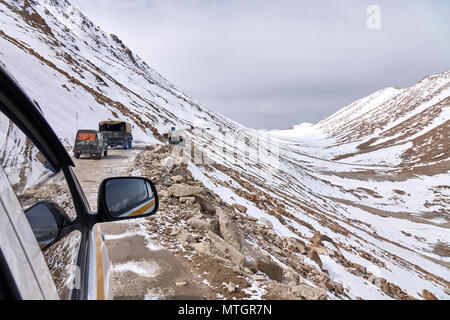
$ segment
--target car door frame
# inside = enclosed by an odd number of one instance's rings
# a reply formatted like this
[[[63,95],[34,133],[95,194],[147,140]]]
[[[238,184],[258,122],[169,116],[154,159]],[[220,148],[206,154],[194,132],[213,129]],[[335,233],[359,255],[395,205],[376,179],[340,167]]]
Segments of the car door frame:
[[[75,166],[71,158],[55,133],[45,118],[38,105],[31,101],[11,75],[0,66],[0,111],[4,113],[31,141],[45,157],[53,169],[57,172],[62,171],[64,175],[72,197],[75,211],[77,216],[74,222],[77,226],[81,234],[80,246],[78,252],[76,264],[80,271],[78,280],[81,285],[71,289],[69,299],[74,300],[88,299],[89,295],[89,286],[90,253],[92,242],[92,228],[98,222],[98,217],[90,212],[90,207],[85,195],[77,178],[72,168]]]

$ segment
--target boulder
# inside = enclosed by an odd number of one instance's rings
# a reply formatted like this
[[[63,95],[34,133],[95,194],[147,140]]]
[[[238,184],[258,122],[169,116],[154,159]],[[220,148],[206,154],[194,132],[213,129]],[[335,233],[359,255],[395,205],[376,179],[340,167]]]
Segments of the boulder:
[[[183,197],[192,196],[200,193],[204,191],[202,187],[192,186],[184,184],[175,184],[170,187],[167,190],[170,196],[177,197]]]
[[[201,211],[204,213],[212,216],[216,214],[216,211],[212,203],[208,199],[201,195],[197,194],[198,195],[195,195],[196,202],[199,203]]]
[[[231,282],[227,284],[226,287],[227,288],[229,293],[235,293],[237,291],[237,287],[233,282],[232,284]]]
[[[192,244],[192,246],[198,254],[207,255],[212,255],[212,253],[208,244],[204,242],[198,242],[200,243],[196,243]]]
[[[169,196],[169,194],[167,190],[160,190],[162,191],[158,191],[158,196],[161,198],[165,198]]]
[[[335,251],[324,246],[317,244],[311,243],[307,245],[308,248],[312,250],[318,252],[316,253],[321,254],[329,256],[333,256],[337,253]]]
[[[236,204],[238,203],[234,203],[233,202],[232,207],[235,209],[239,212],[242,213],[246,213],[247,211],[247,207],[246,207],[242,205]]]
[[[197,216],[195,216],[187,220],[187,224],[192,227],[199,230],[209,230],[217,234],[219,230],[219,222],[215,219],[210,218],[206,219],[202,219]]]
[[[195,238],[191,235],[189,231],[185,229],[184,229],[180,231],[177,236],[178,241],[179,241],[182,243],[194,243],[196,242]]]
[[[178,287],[186,286],[188,283],[184,281],[179,281],[181,282],[177,282],[174,284]]]
[[[291,293],[295,296],[306,300],[326,300],[327,298],[327,294],[325,290],[321,288],[308,286],[309,285],[302,285],[304,284],[296,286],[290,288]]]
[[[297,251],[301,254],[305,254],[306,253],[306,249],[305,244],[301,241],[297,241],[297,245],[296,247]]]
[[[299,275],[293,271],[291,270],[284,270],[284,274],[283,279],[284,281],[292,285],[292,283],[295,283],[295,285],[297,284],[299,279]]]
[[[175,176],[179,176],[183,178],[184,180],[185,181],[189,179],[189,174],[186,167],[184,165],[180,165],[175,167],[174,167],[172,171],[172,175]]]
[[[262,272],[268,275],[270,279],[280,282],[282,282],[283,278],[283,269],[276,263],[275,262],[264,259],[260,259],[257,263],[257,268]]]
[[[238,250],[218,236],[210,231],[207,231],[207,237],[210,243],[209,254],[212,254],[214,256],[218,256],[221,258],[232,261],[235,264],[240,267],[249,267],[247,260],[244,254]]]
[[[307,252],[307,256],[313,261],[319,265],[320,269],[323,267],[322,262],[317,252],[313,250],[308,250]]]
[[[311,286],[304,284],[297,284],[293,281],[288,284],[279,283],[275,283],[267,287],[267,294],[271,297],[276,297],[276,299],[287,300],[326,300],[328,296],[326,290],[321,288]]]
[[[185,177],[184,177],[180,175],[175,175],[177,176],[173,176],[172,175],[171,180],[176,183],[184,182],[186,181]]]
[[[231,245],[238,250],[242,250],[242,240],[237,227],[236,228],[235,221],[227,213],[220,208],[216,206],[216,211],[218,215],[219,219],[220,233],[223,239]]]
[[[444,292],[448,295],[450,295],[450,287],[446,287],[444,290]]]
[[[163,167],[164,167],[167,172],[171,172],[175,164],[175,159],[169,156],[161,160],[161,163]]]

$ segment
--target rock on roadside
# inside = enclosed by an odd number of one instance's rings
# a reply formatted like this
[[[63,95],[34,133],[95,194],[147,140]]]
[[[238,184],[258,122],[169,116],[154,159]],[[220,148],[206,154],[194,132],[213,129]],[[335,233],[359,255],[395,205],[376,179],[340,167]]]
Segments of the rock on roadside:
[[[178,234],[177,239],[182,243],[194,243],[196,242],[195,238],[191,235],[189,231],[185,229],[182,229]]]
[[[170,196],[175,197],[182,197],[193,196],[195,195],[203,192],[203,188],[202,187],[192,186],[184,184],[175,184],[171,186],[167,189],[167,190]]]

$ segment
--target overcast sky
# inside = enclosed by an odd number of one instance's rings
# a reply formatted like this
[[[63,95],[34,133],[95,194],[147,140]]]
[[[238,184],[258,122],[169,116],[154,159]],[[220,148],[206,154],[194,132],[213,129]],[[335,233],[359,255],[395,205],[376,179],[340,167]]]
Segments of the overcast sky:
[[[409,87],[426,76],[450,69],[450,1],[393,0],[341,0],[314,1],[284,0],[70,0],[107,33],[114,33],[132,50],[175,85],[198,101],[247,126],[254,128],[287,128],[302,122],[316,122],[358,99],[388,86]],[[367,11],[368,6],[375,4],[381,9],[381,29],[369,30],[366,23],[370,15]]]

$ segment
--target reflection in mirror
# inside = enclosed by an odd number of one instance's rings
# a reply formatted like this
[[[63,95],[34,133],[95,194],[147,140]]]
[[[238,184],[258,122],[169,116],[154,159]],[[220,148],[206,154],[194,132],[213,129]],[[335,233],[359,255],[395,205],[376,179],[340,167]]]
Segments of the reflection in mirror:
[[[25,214],[36,238],[41,249],[43,249],[46,247],[58,238],[59,228],[57,222],[48,205],[44,202],[40,202],[25,211]]]
[[[151,186],[145,179],[135,178],[123,178],[119,179],[112,179],[106,182],[105,193],[106,207],[110,215],[114,218],[130,217],[144,215],[152,213],[155,208],[155,195],[152,190]]]

